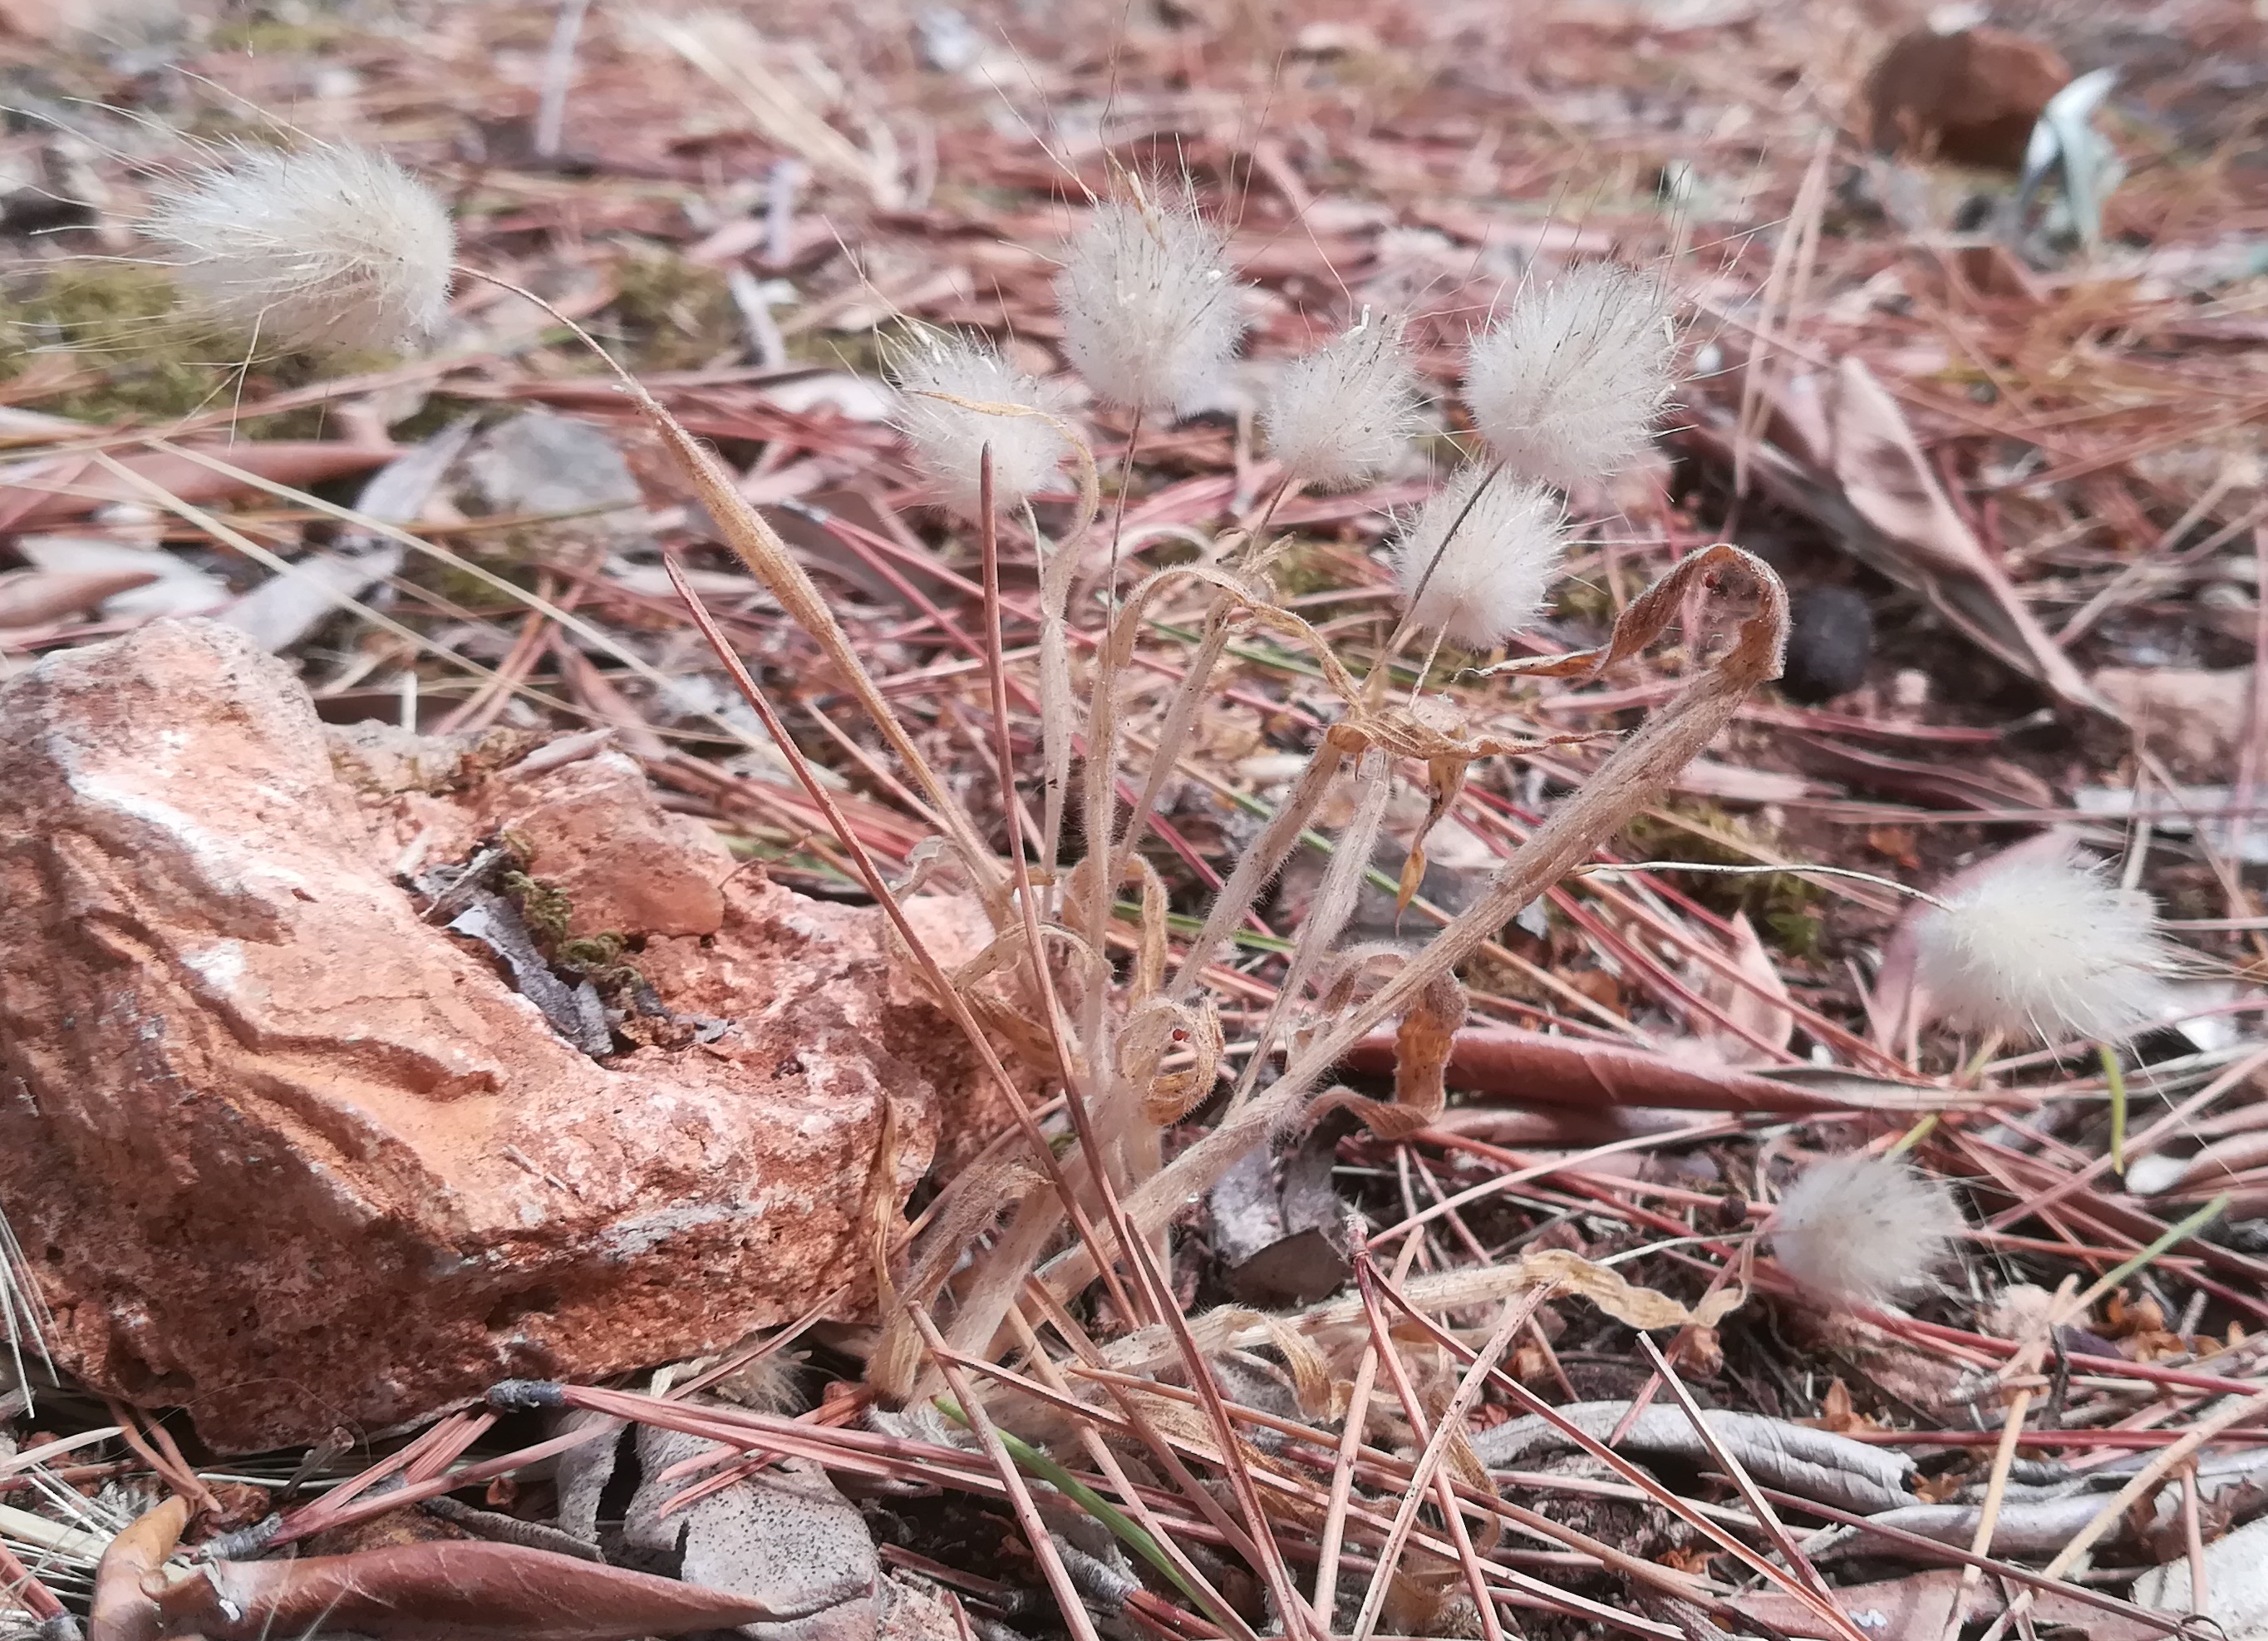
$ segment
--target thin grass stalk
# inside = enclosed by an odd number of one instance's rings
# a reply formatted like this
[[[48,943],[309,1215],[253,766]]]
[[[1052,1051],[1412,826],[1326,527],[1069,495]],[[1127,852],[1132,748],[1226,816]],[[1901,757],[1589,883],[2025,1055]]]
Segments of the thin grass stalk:
[[[1484,1641],[1503,1641],[1502,1626],[1463,1524],[1462,1510],[1453,1488],[1437,1470],[1421,1482],[1415,1473],[1380,1555],[1353,1632],[1354,1641],[1369,1641],[1396,1571],[1401,1551],[1393,1536],[1397,1528],[1405,1541],[1415,1519],[1416,1502],[1430,1490],[1435,1497],[1454,1542],[1484,1631]],[[1359,1241],[1351,1253],[1354,1274],[1372,1339],[1414,1433],[1432,1451],[1436,1445],[1422,1403],[1393,1345],[1377,1296],[1374,1268],[1366,1246]],[[1445,1415],[1440,1428],[1447,1430],[1450,1423]]]
[[[1335,1463],[1324,1522],[1318,1541],[1318,1566],[1312,1603],[1319,1627],[1328,1632],[1335,1620],[1337,1577],[1353,1481],[1355,1460],[1363,1445],[1362,1438],[1380,1364],[1373,1341],[1366,1343],[1351,1390]]]
[[[1314,1603],[1321,1628],[1329,1631],[1335,1619],[1339,1549],[1344,1539],[1357,1458],[1364,1451],[1363,1434],[1380,1363],[1380,1349],[1374,1334],[1365,1342],[1334,1461],[1332,1482],[1324,1525],[1319,1541],[1320,1554]],[[1394,1272],[1397,1282],[1406,1279],[1423,1238],[1414,1233],[1403,1238]]]
[[[1089,1419],[1075,1419],[1079,1443],[1098,1471],[1108,1477],[1130,1512],[1152,1535],[1160,1550],[1173,1563],[1176,1574],[1211,1611],[1217,1623],[1240,1641],[1259,1641],[1258,1636],[1187,1556],[1151,1510]],[[1006,1319],[1035,1371],[1058,1394],[1071,1401],[1069,1383],[1019,1307],[1012,1306]],[[1200,1488],[1192,1497],[1207,1497]]]
[[[1217,597],[1209,613],[1204,634],[1188,661],[1184,676],[1158,733],[1145,783],[1130,807],[1121,833],[1112,850],[1109,881],[1114,890],[1122,882],[1134,851],[1139,847],[1159,794],[1178,761],[1200,703],[1207,698],[1209,682],[1230,639],[1229,602],[1225,595]]]
[[[1158,1429],[1140,1404],[1140,1395],[1167,1393],[1172,1387],[1133,1381],[1108,1371],[1101,1352],[1083,1328],[1035,1280],[1027,1280],[1027,1291],[1058,1333],[1081,1358],[1080,1375],[1101,1386],[1116,1402],[1127,1425],[1150,1449],[1167,1475],[1221,1536],[1223,1542],[1250,1563],[1257,1563],[1257,1547],[1189,1469],[1166,1434]],[[1183,1393],[1192,1406],[1197,1401],[1195,1391]]]
[[[1077,569],[1079,548],[1096,514],[1099,482],[1091,447],[1081,438],[1073,441],[1081,461],[1081,506],[1078,526],[1051,551],[1039,547],[1043,539],[1027,504],[1027,519],[1035,547],[1042,556],[1039,604],[1038,681],[1042,730],[1042,864],[1051,875],[1059,869],[1063,824],[1069,792],[1074,727],[1074,692],[1069,662],[1067,605]],[[1055,913],[1057,896],[1051,883],[1049,912]]]
[[[1063,1034],[1062,1012],[1055,990],[1030,879],[1020,845],[1012,784],[1004,784],[1004,798],[1010,811],[1011,855],[1017,878],[1018,899],[1034,988],[1065,1076],[1064,1100],[1092,1179],[1104,1194],[1106,1207],[1113,1201],[1101,1172],[1105,1154],[1094,1127],[1091,1099],[1077,1086],[1078,1067]],[[1004,783],[1012,783],[1012,767],[1007,743],[1005,670],[1000,662],[997,539],[988,507],[984,528],[988,654]],[[994,1275],[1001,1288],[997,1304],[988,1294],[972,1307],[983,1327],[985,1345],[1012,1303],[1013,1287],[1005,1279],[1012,1275],[1018,1286],[1029,1267],[998,1267]],[[1105,1075],[1091,1046],[1085,1066],[1089,1090]],[[990,491],[990,447],[985,447],[980,475],[980,492],[989,500]],[[1074,1208],[1067,1173],[1057,1171],[1065,1209]],[[1104,974],[1089,981],[1098,989],[1108,984],[1108,955],[1103,956]],[[1051,1234],[1055,1216],[1045,1216]],[[1098,942],[1102,924],[1094,927]]]
[[[1039,1406],[1048,1408],[1083,1428],[1103,1425],[1123,1436],[1138,1435],[1146,1423],[1136,1402],[1120,1393],[1121,1414],[1116,1417],[1004,1365],[954,1352],[953,1360],[964,1370],[981,1374]],[[1225,1548],[1256,1565],[1262,1556],[1256,1540],[1220,1508],[1216,1499],[1206,1508],[1209,1493],[1190,1472],[1174,1447],[1174,1438],[1152,1428],[1160,1454],[1173,1455],[1169,1467],[1191,1504],[1212,1527]],[[1204,1462],[1220,1464],[1219,1453],[1184,1437],[1178,1438]],[[1193,1393],[1189,1405],[1197,1405]]]
[[[1153,1265],[1151,1245],[1137,1231],[1098,1157],[1089,1172],[1130,1271],[1147,1295],[1152,1311],[1172,1336],[1186,1371],[1220,1443],[1222,1467],[1259,1552],[1257,1570],[1275,1602],[1287,1637],[1298,1641],[1311,1635],[1307,1609],[1298,1595],[1280,1546],[1274,1538],[1250,1468],[1243,1462],[1227,1405],[1162,1271]],[[1327,1636],[1314,1636],[1314,1641],[1328,1641]]]

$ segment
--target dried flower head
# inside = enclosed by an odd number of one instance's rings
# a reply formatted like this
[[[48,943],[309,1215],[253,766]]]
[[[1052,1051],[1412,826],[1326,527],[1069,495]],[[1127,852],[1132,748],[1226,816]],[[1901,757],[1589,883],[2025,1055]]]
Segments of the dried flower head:
[[[1535,618],[1560,560],[1565,508],[1550,490],[1469,463],[1417,511],[1399,534],[1394,548],[1395,575],[1415,625],[1472,649],[1490,648]]]
[[[422,341],[436,329],[446,311],[454,250],[453,229],[441,201],[383,154],[351,146],[323,144],[291,152],[239,147],[222,163],[164,188],[141,230],[166,248],[186,304],[200,316],[250,339],[255,347],[285,350],[398,349]]]
[[[1270,451],[1292,477],[1327,490],[1358,485],[1388,470],[1419,430],[1418,373],[1399,320],[1366,321],[1283,368],[1263,402],[1260,416]]]
[[[1565,488],[1611,476],[1645,448],[1671,393],[1675,334],[1660,281],[1613,263],[1588,263],[1521,291],[1489,329],[1474,337],[1469,351],[1465,397],[1476,425],[1494,454],[1522,476]]]
[[[1897,1160],[1852,1153],[1823,1159],[1795,1179],[1781,1201],[1771,1233],[1774,1258],[1783,1271],[1808,1295],[1837,1305],[1877,1305],[1927,1285],[1965,1229],[1965,1220],[1946,1186]]]
[[[1154,192],[1099,205],[1072,242],[1055,286],[1069,359],[1102,399],[1142,412],[1183,411],[1199,407],[1213,391],[1245,328],[1237,284],[1226,264],[1226,235],[1203,218],[1185,188],[1171,198]]]
[[[2066,844],[2047,851],[2022,850],[1972,874],[1944,891],[1945,906],[1926,908],[1915,921],[1916,979],[1937,1016],[1959,1029],[1998,1031],[2049,1040],[2119,1041],[2161,1016],[2173,953],[2158,934],[2149,898],[2121,890]]]
[[[981,452],[991,447],[995,508],[1014,507],[1049,481],[1070,450],[1066,437],[1049,415],[1057,408],[1044,384],[1013,366],[988,344],[958,335],[930,335],[894,362],[893,373],[903,396],[895,419],[921,469],[949,506],[972,518],[981,510]]]

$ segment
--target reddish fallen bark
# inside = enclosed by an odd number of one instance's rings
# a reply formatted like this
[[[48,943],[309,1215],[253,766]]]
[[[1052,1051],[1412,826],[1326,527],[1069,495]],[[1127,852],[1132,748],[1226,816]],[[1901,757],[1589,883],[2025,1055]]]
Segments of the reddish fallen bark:
[[[1679,1062],[1639,1049],[1499,1027],[1461,1031],[1451,1050],[1447,1080],[1452,1089],[1515,1104],[1579,1106],[1649,1106],[1686,1110],[1799,1114],[1861,1109],[1917,1112],[1962,1103],[1958,1093],[1934,1086],[1904,1085],[1849,1075],[1824,1086],[1785,1081],[1743,1071]],[[1392,1073],[1395,1062],[1395,1034],[1380,1031],[1362,1039],[1350,1051],[1342,1068],[1367,1075]]]

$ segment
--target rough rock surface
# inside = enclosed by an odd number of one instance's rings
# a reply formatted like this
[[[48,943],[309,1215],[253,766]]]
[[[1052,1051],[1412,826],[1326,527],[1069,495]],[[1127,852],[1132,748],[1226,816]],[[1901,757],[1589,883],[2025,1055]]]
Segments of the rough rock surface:
[[[314,1440],[342,1423],[366,1432],[425,1415],[506,1376],[600,1376],[715,1348],[801,1312],[865,1268],[860,1221],[887,1095],[899,1104],[899,1194],[927,1170],[940,1125],[974,1130],[994,1108],[950,1023],[915,993],[875,912],[811,901],[732,863],[695,823],[661,812],[628,762],[606,755],[520,776],[474,747],[441,749],[422,791],[342,780],[309,699],[288,669],[212,623],[162,621],[112,643],[52,655],[0,688],[0,741],[10,772],[0,824],[0,1199],[55,1314],[57,1361],[99,1388],[138,1404],[187,1406],[206,1439],[225,1452]],[[555,872],[589,919],[633,939],[630,957],[670,1006],[731,1021],[717,1041],[593,1061],[559,1039],[481,951],[429,925],[394,875],[408,861],[447,861],[504,824],[526,828],[538,878]],[[916,903],[948,963],[983,935],[971,906]]]

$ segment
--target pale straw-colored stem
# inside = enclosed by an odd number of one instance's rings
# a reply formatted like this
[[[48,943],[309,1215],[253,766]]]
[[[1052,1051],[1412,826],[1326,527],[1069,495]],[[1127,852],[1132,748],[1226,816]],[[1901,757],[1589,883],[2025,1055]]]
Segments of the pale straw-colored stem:
[[[1300,1009],[1306,987],[1335,946],[1361,894],[1393,786],[1393,761],[1385,752],[1374,750],[1359,757],[1354,772],[1355,808],[1336,842],[1307,916],[1298,930],[1287,969],[1259,1030],[1254,1051],[1248,1058],[1229,1106],[1233,1112],[1248,1100],[1283,1022]]]

